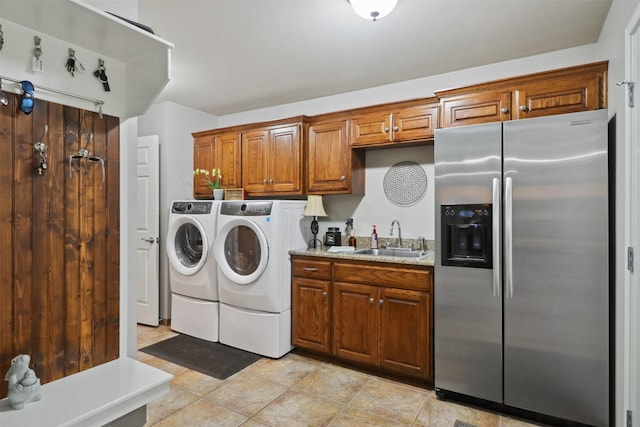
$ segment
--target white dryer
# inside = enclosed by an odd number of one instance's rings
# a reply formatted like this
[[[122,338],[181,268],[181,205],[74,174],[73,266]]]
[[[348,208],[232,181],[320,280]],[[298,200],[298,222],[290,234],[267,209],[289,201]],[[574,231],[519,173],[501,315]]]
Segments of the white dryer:
[[[221,201],[214,252],[218,265],[218,284],[220,296],[220,343],[270,357],[279,358],[291,350],[291,316],[290,249],[306,247],[306,232],[309,228],[309,218],[303,217],[306,201],[263,200],[259,201]]]
[[[212,201],[173,201],[168,223],[167,252],[169,261],[171,297],[171,328],[175,331],[213,342],[218,341],[219,331],[219,296],[217,282],[217,265],[211,249],[215,238],[217,214],[220,202]]]

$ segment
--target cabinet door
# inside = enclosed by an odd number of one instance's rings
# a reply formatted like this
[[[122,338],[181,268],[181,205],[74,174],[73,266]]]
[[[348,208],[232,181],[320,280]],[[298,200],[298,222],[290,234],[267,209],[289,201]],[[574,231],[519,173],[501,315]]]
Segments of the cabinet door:
[[[195,138],[194,143],[194,169],[202,169],[211,170],[215,165],[215,141],[213,136]],[[202,175],[194,175],[193,187],[194,191],[194,198],[212,198],[212,190],[206,185]]]
[[[392,142],[391,119],[391,114],[387,113],[373,113],[353,118],[351,121],[351,135],[350,144],[355,147],[383,143],[388,143]]]
[[[333,321],[333,354],[344,359],[371,365],[377,365],[378,310],[377,288],[366,285],[336,282],[333,289]]]
[[[292,283],[292,341],[293,345],[303,348],[329,354],[331,350],[330,341],[330,304],[329,297],[330,281],[318,280],[306,278],[294,277]]]
[[[351,189],[351,150],[348,145],[346,119],[310,125],[308,129],[308,150],[307,187],[308,193],[321,194],[349,193]]]
[[[520,119],[575,112],[593,110],[601,108],[601,73],[566,77],[539,82],[517,87],[514,114]]]
[[[270,142],[269,151],[270,161],[268,177],[268,187],[271,193],[301,193],[302,189],[301,155],[300,126],[295,125],[274,129],[270,131]]]
[[[448,127],[487,123],[507,120],[511,120],[511,91],[489,91],[443,98],[441,102],[443,118],[442,127]]]
[[[393,115],[393,138],[394,142],[401,142],[418,141],[430,139],[434,137],[434,133],[438,123],[438,114],[439,110],[438,106],[417,106],[401,110]]]
[[[234,188],[241,187],[241,145],[239,133],[229,133],[216,136],[215,141],[215,163],[214,167],[219,167],[223,176],[222,181],[223,186],[229,188]]]
[[[379,303],[381,307],[380,332],[379,365],[400,373],[432,380],[430,351],[431,345],[430,341],[431,315],[429,308],[429,293],[425,292],[395,289],[391,288],[381,288]]]
[[[251,131],[242,134],[242,181],[244,188],[247,193],[263,193],[267,191],[268,179],[269,149],[269,133],[266,129],[265,130]]]

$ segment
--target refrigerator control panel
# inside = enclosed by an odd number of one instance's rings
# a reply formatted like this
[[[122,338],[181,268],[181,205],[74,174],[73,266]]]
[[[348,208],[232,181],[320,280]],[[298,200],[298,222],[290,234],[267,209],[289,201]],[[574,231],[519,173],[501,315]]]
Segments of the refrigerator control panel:
[[[441,206],[441,238],[442,252],[441,265],[482,268],[492,268],[492,204],[452,204]]]

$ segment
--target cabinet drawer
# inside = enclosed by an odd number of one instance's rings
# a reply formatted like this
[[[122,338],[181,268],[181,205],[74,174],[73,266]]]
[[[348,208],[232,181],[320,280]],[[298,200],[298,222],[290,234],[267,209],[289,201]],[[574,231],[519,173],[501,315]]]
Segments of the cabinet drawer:
[[[302,277],[331,280],[331,262],[327,261],[318,261],[304,260],[292,259],[292,276],[297,277]]]
[[[343,263],[334,263],[334,281],[347,282],[356,282],[381,286],[391,286],[399,288],[431,291],[431,272],[428,270],[423,270],[401,267],[394,268],[372,265],[363,265]]]

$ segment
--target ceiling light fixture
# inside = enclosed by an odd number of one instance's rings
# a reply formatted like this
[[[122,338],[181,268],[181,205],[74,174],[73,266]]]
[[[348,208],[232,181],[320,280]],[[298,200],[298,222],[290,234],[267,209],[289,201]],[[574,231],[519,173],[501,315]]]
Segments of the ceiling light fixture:
[[[390,13],[396,5],[398,0],[347,0],[358,15],[365,19],[375,21],[384,17]]]

